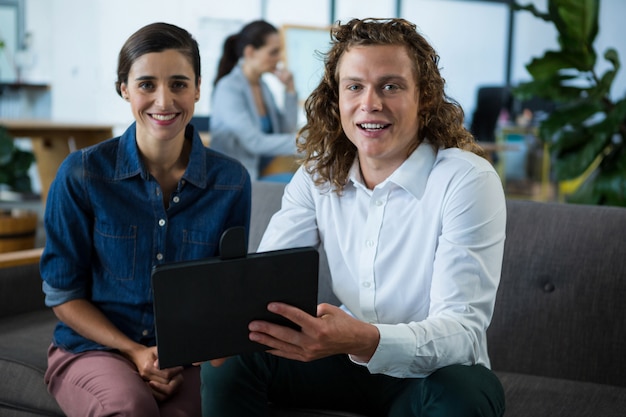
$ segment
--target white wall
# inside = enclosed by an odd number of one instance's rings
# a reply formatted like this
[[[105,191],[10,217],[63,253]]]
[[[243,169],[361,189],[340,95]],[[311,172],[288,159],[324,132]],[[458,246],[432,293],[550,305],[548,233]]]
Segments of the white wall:
[[[199,115],[209,112],[208,96],[219,51],[214,50],[221,43],[211,31],[214,19],[243,22],[263,17],[276,25],[291,24],[311,26],[327,26],[330,19],[329,2],[320,0],[232,0],[228,1],[182,0],[26,0],[26,30],[32,34],[34,65],[25,72],[26,81],[50,83],[52,88],[52,118],[56,120],[83,122],[112,123],[120,130],[133,120],[127,104],[117,96],[114,87],[118,51],[127,37],[141,26],[154,21],[165,21],[184,27],[196,36],[201,48],[203,63],[202,101],[195,110]],[[469,118],[472,114],[477,86],[487,84],[502,84],[505,80],[506,41],[508,12],[505,5],[483,2],[464,2],[456,0],[403,0],[402,16],[414,22],[433,44],[441,56],[442,72],[447,82],[448,94],[460,102]],[[556,33],[552,27],[526,13],[517,13],[515,25],[516,31],[512,77],[514,82],[529,78],[523,66],[533,57],[541,55],[545,49],[556,47]],[[626,12],[626,0],[601,0],[601,25],[596,47],[601,54],[608,45],[617,48],[621,59],[626,61],[626,31],[622,22]],[[395,14],[395,0],[337,0],[336,19],[345,20],[351,17],[389,17]],[[626,89],[626,74],[621,70],[612,95],[623,96]],[[533,0],[539,8],[545,9],[546,0]]]

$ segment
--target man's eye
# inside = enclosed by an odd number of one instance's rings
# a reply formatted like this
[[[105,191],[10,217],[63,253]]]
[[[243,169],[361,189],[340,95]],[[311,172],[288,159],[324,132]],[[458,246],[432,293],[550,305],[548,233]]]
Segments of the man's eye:
[[[350,85],[346,88],[350,91],[355,91],[359,90],[360,87],[357,85]]]
[[[394,91],[398,89],[398,86],[393,84],[387,84],[383,86],[383,90],[386,91]]]

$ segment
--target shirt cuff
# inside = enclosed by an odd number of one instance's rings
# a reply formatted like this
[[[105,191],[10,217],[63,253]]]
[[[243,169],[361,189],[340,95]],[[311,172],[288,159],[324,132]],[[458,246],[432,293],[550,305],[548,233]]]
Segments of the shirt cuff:
[[[415,359],[416,345],[416,339],[414,331],[408,325],[404,324],[388,325],[390,324],[374,324],[378,329],[380,334],[380,338],[378,346],[374,354],[366,365],[371,374],[378,374],[378,373],[400,378],[405,378],[410,376],[415,377],[416,375],[410,371],[411,366]]]
[[[45,305],[48,307],[54,307],[61,304],[71,300],[81,298],[85,298],[86,294],[83,288],[67,289],[60,289],[50,286],[45,280],[42,285],[43,292],[45,293]]]

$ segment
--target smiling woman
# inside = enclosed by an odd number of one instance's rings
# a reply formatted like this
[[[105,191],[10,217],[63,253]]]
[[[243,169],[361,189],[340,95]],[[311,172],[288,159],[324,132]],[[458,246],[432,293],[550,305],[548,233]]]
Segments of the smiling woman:
[[[200,413],[199,372],[195,366],[160,369],[156,344],[150,278],[153,267],[165,263],[216,256],[220,235],[229,226],[249,227],[250,180],[242,165],[204,146],[196,129],[189,123],[200,95],[200,60],[197,42],[185,29],[166,23],[154,23],[141,28],[126,41],[119,54],[116,90],[130,105],[135,121],[122,135],[70,154],[60,167],[49,191],[45,215],[46,244],[41,259],[41,273],[46,302],[60,320],[49,350],[46,378],[48,388],[67,416],[83,416],[87,414],[160,415],[196,416]],[[93,400],[77,393],[86,391],[97,392]],[[122,397],[124,402],[109,401]]]

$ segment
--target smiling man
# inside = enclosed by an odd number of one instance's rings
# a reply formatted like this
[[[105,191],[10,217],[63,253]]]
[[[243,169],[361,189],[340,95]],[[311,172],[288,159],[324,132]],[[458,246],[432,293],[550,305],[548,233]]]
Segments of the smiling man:
[[[506,216],[504,195],[499,177],[463,125],[463,110],[445,95],[437,54],[411,22],[401,19],[356,19],[332,29],[332,46],[326,57],[324,78],[306,102],[307,124],[302,128],[299,146],[306,161],[287,186],[280,211],[272,218],[260,246],[261,251],[322,244],[328,259],[334,292],[343,305],[320,304],[315,317],[284,303],[270,303],[268,309],[302,326],[300,331],[257,320],[249,324],[250,339],[271,347],[267,352],[244,355],[202,366],[204,416],[267,416],[268,402],[280,405],[344,410],[376,416],[501,416],[504,412],[504,393],[498,378],[491,372],[485,333],[490,323],[501,272]]]

